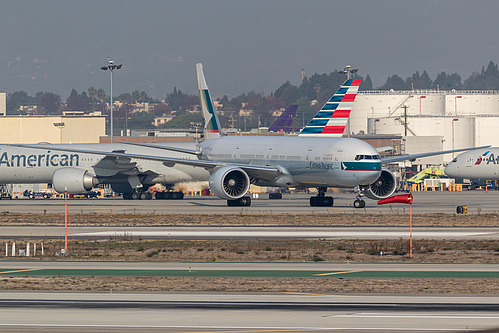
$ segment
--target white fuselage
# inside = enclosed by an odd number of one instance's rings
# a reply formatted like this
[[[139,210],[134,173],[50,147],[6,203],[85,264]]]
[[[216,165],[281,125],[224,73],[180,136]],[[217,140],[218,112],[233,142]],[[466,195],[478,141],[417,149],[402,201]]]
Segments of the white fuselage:
[[[499,147],[494,147],[492,148],[488,148],[472,150],[459,155],[451,162],[448,165],[445,169],[445,174],[450,177],[455,178],[478,179],[491,180],[495,180],[499,179]]]
[[[226,136],[204,142],[200,144],[204,159],[226,162],[238,165],[250,164],[248,165],[277,167],[283,170],[286,175],[273,181],[258,181],[257,185],[273,186],[336,187],[351,187],[372,184],[381,175],[381,163],[378,152],[370,145],[360,140],[347,138],[301,137],[290,136],[278,137],[254,136]]]
[[[37,149],[4,145],[0,145],[0,183],[51,183],[54,171],[60,168],[69,167],[82,168],[96,175],[100,183],[115,182],[134,174],[141,175],[144,184],[152,184],[156,183],[171,184],[192,181],[203,181],[208,179],[209,173],[202,168],[179,164],[172,166],[155,161],[140,159],[114,159],[97,154],[91,154],[53,150]],[[189,159],[197,159],[192,155],[152,148],[133,146],[124,144],[115,143],[111,144],[84,144],[52,145],[56,148],[63,148],[110,152],[114,150],[123,150],[128,153],[161,156]],[[164,145],[191,149],[195,149],[195,143],[174,144],[170,143]]]

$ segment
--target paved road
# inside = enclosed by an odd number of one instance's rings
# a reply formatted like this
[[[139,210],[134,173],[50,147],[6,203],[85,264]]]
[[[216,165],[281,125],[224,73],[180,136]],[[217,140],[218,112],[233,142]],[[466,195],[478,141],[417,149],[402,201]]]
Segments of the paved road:
[[[0,292],[0,330],[19,331],[31,331],[120,332],[230,332],[234,333],[251,332],[306,332],[329,331],[354,332],[410,332],[470,331],[499,327],[499,298],[495,296],[424,296],[402,295],[334,295],[278,294],[165,294],[161,293],[143,294],[65,293],[42,293],[34,292],[22,293]]]
[[[334,271],[392,271],[415,272],[426,272],[437,271],[454,272],[458,271],[465,272],[499,272],[499,264],[434,264],[412,263],[328,263],[321,262],[315,263],[259,263],[255,262],[247,263],[197,262],[152,262],[102,261],[25,261],[25,260],[13,261],[9,260],[0,262],[1,269],[19,270],[24,269],[110,269],[118,270],[122,269],[137,270],[188,270],[190,266],[194,270],[229,270],[233,271],[242,270],[246,270],[297,271],[301,270],[308,271],[325,270]]]
[[[226,201],[213,197],[198,197],[186,196],[184,200],[139,200],[135,201],[119,199],[75,199],[69,200],[69,208],[72,213],[88,212],[122,214],[143,213],[210,214],[214,213],[221,214],[278,214],[282,213],[299,214],[340,213],[344,212],[351,213],[409,212],[408,205],[398,204],[378,206],[375,200],[366,199],[366,209],[354,209],[352,205],[355,198],[354,193],[345,193],[331,194],[335,199],[335,207],[309,207],[309,195],[301,194],[284,194],[283,200],[269,200],[263,194],[260,199],[253,200],[251,207],[226,207]],[[457,205],[467,205],[470,214],[483,213],[499,213],[499,191],[465,191],[461,192],[413,192],[414,200],[413,209],[414,213],[456,213]],[[0,200],[0,211],[31,213],[63,213],[64,200],[60,199],[18,199],[16,200]]]
[[[32,261],[20,260],[18,261],[4,260],[0,262],[1,269],[19,270],[28,268],[35,269],[113,269],[117,270],[121,269],[140,270],[188,270],[190,266],[194,270],[230,270],[234,271],[241,270],[271,270],[296,271],[303,270],[314,271],[318,270],[361,271],[389,271],[422,272],[437,271],[454,272],[458,271],[465,272],[499,272],[499,264],[447,264],[399,263],[329,263],[322,262],[312,263],[260,263],[256,262],[246,263],[239,263],[233,262],[229,263],[215,262],[169,262],[101,261]]]
[[[220,226],[201,227],[197,226],[148,226],[126,227],[92,226],[70,226],[68,233],[72,238],[85,239],[104,239],[126,237],[149,239],[392,239],[409,238],[409,226],[384,226],[364,227],[360,226],[342,227],[309,227],[305,226],[287,227],[238,226],[234,227]],[[454,239],[486,239],[495,240],[499,239],[499,227],[413,227],[413,239],[424,239],[447,240]],[[40,238],[53,238],[62,237],[64,230],[59,226],[11,226],[1,225],[0,230],[1,238],[16,239],[28,237],[33,239]]]

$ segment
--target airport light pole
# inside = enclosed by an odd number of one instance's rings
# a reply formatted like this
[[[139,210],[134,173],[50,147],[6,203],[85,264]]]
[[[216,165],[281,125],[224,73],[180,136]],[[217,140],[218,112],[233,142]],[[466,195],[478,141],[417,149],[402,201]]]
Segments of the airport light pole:
[[[114,136],[113,129],[113,72],[116,68],[118,70],[122,68],[122,64],[118,65],[115,65],[114,61],[110,60],[109,61],[109,56],[108,58],[108,62],[107,66],[100,67],[102,68],[100,69],[105,71],[109,70],[110,72],[110,142],[113,143],[113,134]]]

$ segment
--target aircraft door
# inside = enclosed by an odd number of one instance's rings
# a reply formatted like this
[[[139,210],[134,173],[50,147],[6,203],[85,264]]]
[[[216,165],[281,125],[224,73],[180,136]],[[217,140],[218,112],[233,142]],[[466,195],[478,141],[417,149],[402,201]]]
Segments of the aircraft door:
[[[236,162],[239,160],[240,156],[240,151],[239,147],[236,147],[233,154],[233,161]]]
[[[270,161],[271,159],[273,148],[271,147],[269,147],[266,153],[265,158],[265,165],[268,166],[270,165]]]
[[[313,148],[308,148],[306,155],[306,161],[310,161],[313,160]]]
[[[467,155],[466,157],[466,161],[465,165],[466,167],[470,167],[473,166],[474,162],[474,160],[473,155]]]
[[[341,150],[339,150],[334,154],[333,159],[333,166],[335,170],[339,170],[341,169],[341,165],[342,159],[341,159],[343,151]]]

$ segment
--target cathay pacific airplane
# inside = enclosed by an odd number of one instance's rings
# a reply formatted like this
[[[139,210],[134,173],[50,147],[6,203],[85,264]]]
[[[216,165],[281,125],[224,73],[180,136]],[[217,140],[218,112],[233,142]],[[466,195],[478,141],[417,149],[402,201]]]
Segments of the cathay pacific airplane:
[[[251,185],[279,187],[317,187],[318,195],[310,198],[310,206],[333,206],[334,199],[326,194],[328,187],[338,187],[357,188],[359,192],[353,206],[360,209],[365,206],[364,196],[374,199],[387,198],[395,192],[396,180],[392,173],[381,164],[447,153],[447,151],[381,158],[375,148],[363,141],[351,138],[342,138],[361,80],[348,79],[323,107],[298,136],[269,137],[265,136],[224,136],[207,86],[201,64],[197,64],[197,73],[202,112],[205,120],[205,141],[199,144],[198,149],[194,151],[174,149],[181,152],[197,155],[200,160],[168,161],[187,164],[206,168],[210,173],[209,182],[211,191],[217,196],[227,200],[228,206],[248,206],[252,203],[250,197],[246,195]],[[166,149],[153,144],[134,144],[140,146]]]
[[[210,189],[219,198],[226,199],[229,206],[250,206],[251,200],[247,193],[251,184],[262,186],[281,187],[317,187],[318,195],[310,198],[310,206],[333,206],[333,197],[326,196],[328,187],[338,187],[357,188],[359,192],[353,206],[360,209],[365,206],[364,196],[374,199],[387,198],[395,192],[396,180],[392,172],[381,166],[387,163],[453,152],[447,151],[381,158],[375,148],[363,141],[352,138],[342,138],[361,80],[350,79],[346,81],[302,131],[298,136],[225,136],[221,131],[221,127],[205,79],[201,64],[197,64],[197,74],[201,105],[205,124],[204,130],[205,140],[194,149],[183,147],[168,147],[157,144],[130,143],[125,145],[139,147],[102,150],[98,151],[70,145],[63,147],[35,146],[40,149],[59,150],[81,154],[99,154],[119,165],[119,161],[124,159],[126,164],[136,161],[155,161],[172,170],[183,165],[187,177],[209,179]],[[76,168],[64,165],[68,172],[61,171],[61,182],[53,181],[60,188],[69,184],[76,190],[84,188],[85,168]],[[87,178],[99,181],[104,180],[104,176],[93,176]],[[178,156],[170,156],[160,150],[178,153]],[[65,164],[72,160],[69,155],[63,159]],[[48,165],[46,156],[39,164]],[[106,170],[116,172],[114,165]],[[54,172],[54,176],[58,176],[59,172]],[[134,169],[127,166],[127,170]],[[161,175],[167,174],[165,170]]]
[[[472,150],[459,155],[450,162],[445,169],[445,174],[450,177],[455,178],[477,179],[488,180],[499,180],[499,147],[490,147],[488,148]]]

